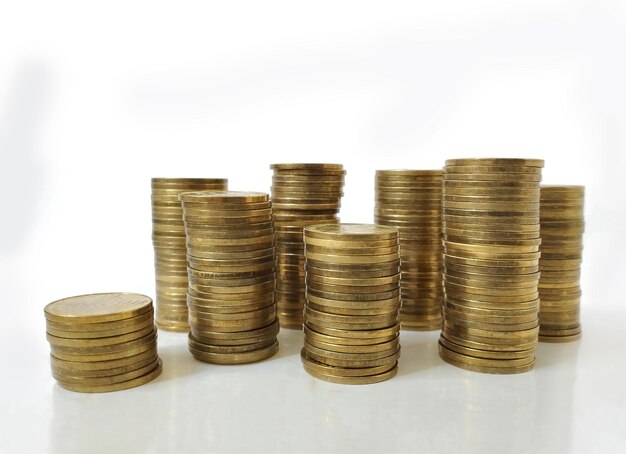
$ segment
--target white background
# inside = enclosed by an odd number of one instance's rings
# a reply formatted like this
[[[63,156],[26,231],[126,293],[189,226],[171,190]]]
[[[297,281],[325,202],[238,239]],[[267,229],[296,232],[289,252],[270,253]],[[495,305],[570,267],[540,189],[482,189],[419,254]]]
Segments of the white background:
[[[0,2],[0,193],[3,217],[0,226],[0,278],[2,305],[0,400],[0,452],[23,452],[367,451],[485,452],[622,452],[626,441],[624,262],[626,126],[626,3],[619,0],[428,1],[206,2],[35,2],[23,0]],[[52,300],[75,294],[120,290],[154,294],[150,216],[150,176],[229,177],[231,190],[270,190],[270,162],[341,162],[348,170],[341,220],[348,222],[372,222],[374,170],[384,168],[439,168],[446,158],[490,156],[545,158],[544,183],[587,186],[582,343],[562,346],[540,345],[536,371],[516,377],[492,377],[462,371],[443,364],[436,355],[436,332],[404,335],[400,377],[370,387],[349,387],[319,383],[305,374],[299,362],[300,334],[282,332],[280,356],[262,364],[228,368],[195,363],[186,351],[184,335],[161,334],[160,345],[166,371],[158,381],[135,390],[106,395],[78,395],[61,390],[50,377],[42,307]]]

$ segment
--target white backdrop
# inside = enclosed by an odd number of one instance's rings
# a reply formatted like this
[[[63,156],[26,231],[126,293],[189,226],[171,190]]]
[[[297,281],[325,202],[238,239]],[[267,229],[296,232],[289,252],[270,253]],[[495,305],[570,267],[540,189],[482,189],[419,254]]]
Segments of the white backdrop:
[[[272,162],[342,162],[348,171],[341,217],[345,222],[372,222],[374,170],[386,168],[439,168],[446,158],[495,156],[545,158],[544,182],[552,184],[583,184],[587,186],[583,298],[584,310],[610,313],[623,309],[625,201],[626,151],[626,3],[620,0],[427,1],[207,2],[36,2],[21,0],[0,5],[0,193],[3,217],[0,226],[0,267],[3,305],[2,358],[23,365],[45,357],[43,306],[49,301],[73,294],[121,290],[154,294],[150,215],[150,176],[229,177],[231,189],[269,191]],[[23,343],[22,351],[5,346],[13,341]]]

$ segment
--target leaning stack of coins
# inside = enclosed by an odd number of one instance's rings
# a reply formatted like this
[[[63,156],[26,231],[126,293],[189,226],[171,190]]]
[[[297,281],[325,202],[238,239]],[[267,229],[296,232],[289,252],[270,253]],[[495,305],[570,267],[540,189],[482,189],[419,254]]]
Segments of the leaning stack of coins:
[[[442,265],[441,224],[442,180],[443,174],[442,170],[378,170],[376,176],[375,224],[393,226],[399,229],[402,259],[401,263],[402,277],[401,283],[402,303],[400,315],[402,329],[432,330],[441,328],[441,305],[443,294],[441,281]]]
[[[584,230],[584,186],[542,186],[541,191],[540,216],[541,220],[541,247],[539,291],[540,305],[539,319],[540,323],[539,341],[548,342],[569,342],[579,339],[581,335],[580,314],[580,275],[582,256],[582,238]]]
[[[272,164],[273,176],[271,191],[273,207],[274,223],[276,231],[277,266],[277,302],[281,327],[298,329],[302,329],[303,317],[302,315],[305,301],[303,228],[310,225],[339,223],[338,215],[344,180],[345,172],[341,164]]]
[[[539,203],[542,160],[512,159],[459,159],[447,161],[444,171],[443,215],[444,255],[444,323],[439,345],[440,356],[448,363],[465,369],[482,372],[507,374],[524,372],[533,368],[538,332],[538,297],[540,229],[539,224]]]
[[[187,242],[187,254],[189,283],[187,300],[189,311],[189,350],[196,359],[207,362],[221,364],[238,364],[259,361],[273,356],[278,351],[278,324],[275,300],[275,263],[274,234],[271,203],[268,194],[252,192],[194,192],[180,194]]]
[[[152,300],[147,296],[130,293],[105,293],[78,296],[62,299],[49,304],[44,309],[46,320],[48,342],[50,342],[52,374],[61,387],[72,391],[95,393],[122,390],[145,384],[160,375],[162,368],[162,363],[157,354],[157,331],[154,325],[154,314]]]
[[[189,331],[186,297],[187,287],[187,269],[184,227],[182,217],[182,209],[177,195],[182,192],[211,190],[215,191],[227,189],[227,179],[197,178],[152,178],[152,198],[153,242],[155,253],[156,291],[156,306],[157,312],[156,323],[159,328],[172,331]]]
[[[300,354],[306,371],[315,377],[331,382],[347,384],[367,384],[383,381],[394,376],[397,371],[397,362],[400,352],[399,336],[400,282],[400,263],[399,242],[397,229],[383,226],[355,224],[341,224],[306,227],[304,233],[306,264],[306,304],[304,312],[305,346]]]

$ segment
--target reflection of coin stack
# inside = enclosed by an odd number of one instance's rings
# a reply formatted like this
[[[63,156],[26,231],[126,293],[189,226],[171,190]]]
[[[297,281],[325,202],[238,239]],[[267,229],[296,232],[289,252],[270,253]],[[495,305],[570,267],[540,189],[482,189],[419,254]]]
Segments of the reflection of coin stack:
[[[349,384],[363,384],[380,382],[394,376],[397,371],[397,362],[400,352],[398,313],[400,306],[399,242],[397,229],[381,226],[349,224],[306,227],[304,235],[306,262],[306,304],[304,316],[305,345],[301,353],[304,368],[312,375],[326,381]]]
[[[196,192],[180,194],[184,214],[183,218],[187,237],[187,253],[189,284],[188,291],[189,320],[191,332],[189,336],[189,350],[196,359],[207,362],[223,364],[237,364],[259,361],[270,357],[278,351],[278,325],[275,300],[275,257],[271,202],[267,194],[251,192]]]
[[[545,342],[567,342],[579,339],[581,335],[580,316],[580,272],[582,257],[582,239],[584,228],[584,186],[542,186],[541,191],[540,213],[541,221],[541,257],[539,262],[541,274],[539,283],[540,309],[539,317],[540,323],[539,340]]]
[[[538,334],[538,310],[539,304],[537,287],[539,276],[539,192],[543,161],[519,159],[461,159],[447,161],[444,171],[443,219],[444,251],[444,323],[439,345],[440,355],[446,362],[465,369],[491,373],[518,373],[532,369]]]
[[[160,375],[162,364],[157,354],[156,338],[157,332],[154,323],[154,314],[152,300],[147,296],[129,293],[109,293],[77,296],[64,299],[49,304],[44,308],[47,328],[47,338],[50,344],[52,373],[54,377],[63,388],[79,392],[108,392],[132,388],[148,382]]]
[[[214,190],[227,190],[227,179],[197,178],[152,178],[152,198],[153,242],[155,253],[156,291],[156,305],[157,313],[156,322],[159,328],[172,331],[189,331],[186,299],[187,287],[187,269],[184,227],[182,217],[182,209],[177,195],[182,192]]]
[[[380,225],[393,226],[399,228],[402,261],[401,265],[402,275],[402,306],[400,313],[402,328],[429,330],[441,328],[441,308],[442,294],[441,275],[442,269],[441,216],[442,170],[378,170],[376,174],[376,191],[375,222]]]
[[[304,247],[302,235],[303,228],[309,225],[339,223],[338,217],[345,173],[341,164],[274,164],[271,193],[276,234],[277,266],[277,302],[281,327],[301,329],[303,320],[302,316],[305,300],[304,267]]]

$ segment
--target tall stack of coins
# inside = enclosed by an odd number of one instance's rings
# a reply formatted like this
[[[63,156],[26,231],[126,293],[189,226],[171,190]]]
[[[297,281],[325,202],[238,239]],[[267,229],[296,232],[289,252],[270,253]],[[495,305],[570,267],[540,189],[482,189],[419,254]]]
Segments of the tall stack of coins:
[[[305,345],[301,353],[304,368],[313,376],[331,382],[349,384],[364,384],[380,382],[394,376],[397,371],[397,362],[400,352],[399,336],[400,282],[400,263],[399,242],[397,229],[382,226],[350,224],[308,226],[304,232],[306,263],[306,304],[304,314]]]
[[[539,282],[540,309],[539,316],[540,323],[539,342],[569,342],[579,339],[581,335],[580,314],[580,275],[582,256],[584,224],[584,186],[542,186],[541,191],[540,216],[541,220],[541,257],[539,262],[541,274]]]
[[[275,300],[275,263],[274,234],[271,203],[268,194],[253,192],[195,192],[180,194],[187,242],[187,255],[189,283],[187,300],[189,311],[189,350],[196,359],[207,362],[222,364],[238,364],[259,361],[273,356],[278,351],[278,324]]]
[[[277,302],[281,327],[302,329],[303,317],[302,315],[305,301],[303,228],[309,225],[339,223],[338,215],[344,182],[345,172],[341,164],[272,164],[273,176],[271,191],[273,207],[274,223],[276,231],[277,267]]]
[[[182,217],[182,209],[177,195],[182,192],[213,190],[227,190],[227,179],[199,178],[153,178],[151,182],[152,188],[152,198],[153,242],[155,254],[157,326],[162,329],[173,331],[189,331],[186,297],[187,287],[187,269],[184,227]]]
[[[375,224],[393,226],[399,228],[402,261],[401,265],[402,275],[401,285],[402,303],[400,317],[402,329],[432,330],[441,328],[441,305],[443,294],[441,281],[442,265],[441,224],[442,180],[443,174],[442,170],[378,170],[376,174]]]
[[[538,332],[538,292],[540,243],[539,210],[540,184],[543,161],[523,159],[458,159],[447,161],[444,171],[443,225],[444,265],[444,323],[439,345],[440,357],[450,364],[473,371],[504,374],[525,372],[533,368]]]
[[[130,293],[106,293],[76,296],[56,301],[47,305],[44,310],[46,321],[48,342],[50,343],[52,375],[62,387],[72,391],[94,393],[122,390],[145,384],[160,375],[162,368],[162,363],[157,354],[157,331],[154,325],[154,314],[152,300],[147,296]]]

